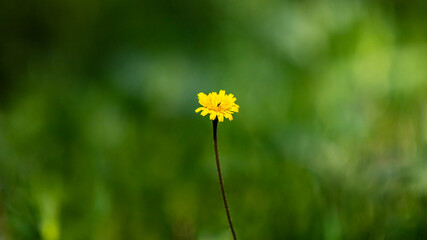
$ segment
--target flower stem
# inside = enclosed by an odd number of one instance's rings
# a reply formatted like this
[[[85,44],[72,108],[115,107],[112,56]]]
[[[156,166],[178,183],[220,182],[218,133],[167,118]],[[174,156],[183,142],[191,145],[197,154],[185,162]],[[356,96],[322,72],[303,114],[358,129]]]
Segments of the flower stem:
[[[229,225],[232,235],[234,240],[237,240],[235,232],[233,226],[229,210],[225,192],[224,185],[222,177],[219,159],[217,141],[217,134],[218,118],[216,118],[216,119],[212,121],[213,125],[213,134],[214,146],[216,161],[217,168],[218,174],[221,190],[223,200]]]

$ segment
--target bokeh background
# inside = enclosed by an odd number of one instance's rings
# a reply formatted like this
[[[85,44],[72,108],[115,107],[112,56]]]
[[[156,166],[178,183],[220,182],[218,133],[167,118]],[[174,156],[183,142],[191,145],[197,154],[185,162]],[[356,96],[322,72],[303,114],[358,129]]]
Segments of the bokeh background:
[[[193,111],[198,107],[197,93],[225,90],[234,94],[241,109],[232,122],[226,121],[219,126],[219,149],[232,216],[239,239],[427,239],[427,2],[423,0],[313,0],[291,1],[265,0],[204,0],[142,0],[3,0],[0,7],[0,239],[82,240],[87,239],[175,239],[222,240],[231,239],[220,194],[213,152],[211,122]]]

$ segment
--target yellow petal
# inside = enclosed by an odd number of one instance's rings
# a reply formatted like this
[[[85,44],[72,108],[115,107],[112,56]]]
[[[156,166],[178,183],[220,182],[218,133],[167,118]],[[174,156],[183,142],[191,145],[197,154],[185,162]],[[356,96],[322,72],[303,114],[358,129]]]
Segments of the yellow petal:
[[[198,94],[199,104],[201,104],[201,105],[206,107],[207,105],[208,96],[202,92]]]
[[[202,116],[206,116],[210,111],[209,110],[205,108],[202,112],[201,114]]]
[[[204,93],[202,92],[201,91],[198,95],[199,100],[200,98],[204,98],[208,96]]]
[[[204,107],[200,107],[195,110],[196,113],[201,111],[205,109]]]
[[[224,115],[222,114],[218,114],[218,118],[219,122],[223,122],[224,120]]]
[[[221,98],[225,96],[225,91],[224,90],[220,90],[218,95],[220,96],[218,97],[222,97]]]

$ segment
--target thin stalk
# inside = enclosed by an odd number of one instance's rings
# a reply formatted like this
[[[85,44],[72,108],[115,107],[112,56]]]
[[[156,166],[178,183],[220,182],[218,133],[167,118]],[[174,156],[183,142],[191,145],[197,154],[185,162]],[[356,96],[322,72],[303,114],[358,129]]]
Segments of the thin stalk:
[[[218,152],[217,139],[217,134],[218,118],[216,118],[216,119],[212,121],[213,125],[213,134],[214,146],[216,161],[218,175],[221,189],[222,196],[225,208],[228,221],[231,232],[234,240],[238,240],[237,239],[233,226],[229,210],[225,192],[220,165]]]

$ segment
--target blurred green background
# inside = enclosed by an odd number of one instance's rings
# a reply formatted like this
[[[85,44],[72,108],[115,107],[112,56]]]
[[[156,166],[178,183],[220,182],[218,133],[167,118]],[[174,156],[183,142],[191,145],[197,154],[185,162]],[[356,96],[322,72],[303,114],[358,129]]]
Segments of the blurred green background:
[[[222,240],[231,239],[219,189],[213,151],[211,122],[193,111],[198,107],[197,93],[225,90],[234,94],[241,108],[232,121],[219,124],[219,150],[232,217],[239,239],[427,239],[427,2],[422,0],[366,0],[362,1],[324,0],[283,1],[271,0],[209,0],[205,1],[141,0],[4,0],[0,5],[0,239],[82,240],[87,239],[175,239]]]

